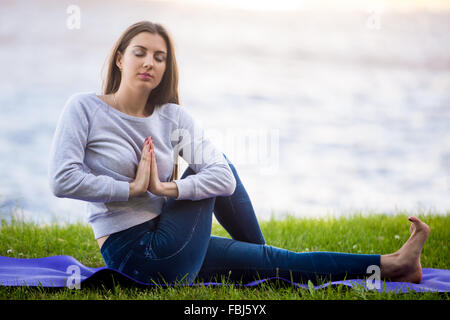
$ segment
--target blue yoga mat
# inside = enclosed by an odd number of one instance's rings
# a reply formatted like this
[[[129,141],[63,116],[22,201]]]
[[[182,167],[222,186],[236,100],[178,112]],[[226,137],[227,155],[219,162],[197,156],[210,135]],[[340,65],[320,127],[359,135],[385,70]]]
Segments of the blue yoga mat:
[[[24,259],[0,256],[0,286],[23,286],[64,287],[80,289],[87,286],[100,286],[114,279],[114,283],[136,286],[158,286],[153,283],[143,283],[128,276],[116,270],[107,267],[91,268],[84,265],[74,258],[66,255],[48,257],[32,259]],[[382,281],[378,282],[369,282],[365,279],[353,279],[331,282],[313,287],[319,289],[329,286],[342,284],[350,287],[363,287],[369,290],[376,290],[384,292],[406,293],[410,291],[419,292],[450,292],[450,270],[427,268],[422,268],[423,276],[420,284]],[[298,283],[279,277],[256,280],[245,284],[235,284],[239,286],[257,286],[264,282],[278,280],[284,283],[308,289],[308,284]],[[220,286],[225,284],[214,282],[196,283],[189,286]]]

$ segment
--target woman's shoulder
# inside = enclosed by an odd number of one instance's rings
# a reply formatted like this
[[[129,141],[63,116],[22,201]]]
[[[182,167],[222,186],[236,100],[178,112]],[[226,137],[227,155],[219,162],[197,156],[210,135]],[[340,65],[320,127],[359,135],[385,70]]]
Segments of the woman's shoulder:
[[[173,103],[168,103],[162,108],[164,116],[168,119],[172,120],[175,124],[177,128],[191,128],[196,126],[201,125],[195,118],[194,113],[185,106]]]
[[[165,104],[160,106],[159,110],[159,114],[163,117],[174,122],[174,123],[178,123],[180,116],[182,116],[185,110],[184,109],[185,107],[181,105],[174,103],[167,103]]]
[[[90,92],[90,91],[88,92],[76,92],[70,95],[67,100],[69,102],[77,102],[92,101],[93,98],[98,97],[95,92]]]
[[[66,106],[70,106],[72,108],[78,108],[83,106],[95,104],[96,100],[94,99],[99,99],[95,92],[78,92],[71,94],[66,100]]]
[[[67,99],[64,107],[68,112],[75,113],[82,113],[87,116],[92,113],[96,112],[100,106],[98,102],[99,99],[95,92],[77,92],[70,95]]]

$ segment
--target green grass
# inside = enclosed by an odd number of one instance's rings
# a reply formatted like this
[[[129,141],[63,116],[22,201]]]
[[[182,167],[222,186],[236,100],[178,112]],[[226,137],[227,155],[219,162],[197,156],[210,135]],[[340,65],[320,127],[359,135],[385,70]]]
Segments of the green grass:
[[[449,299],[448,293],[381,293],[360,288],[349,288],[345,286],[329,287],[315,291],[288,286],[280,286],[274,283],[265,283],[257,287],[240,287],[233,285],[214,287],[170,287],[129,288],[118,285],[110,287],[84,288],[80,290],[66,288],[56,289],[33,287],[0,287],[0,299],[100,299],[104,300],[131,299],[173,300],[184,299],[242,300],[246,299],[257,300],[330,299],[334,300],[373,299]],[[400,213],[395,215],[375,214],[364,215],[356,213],[345,217],[312,219],[288,216],[280,220],[272,219],[260,222],[267,244],[299,252],[329,251],[353,253],[384,254],[395,252],[408,239],[410,223],[407,219],[408,213]],[[21,258],[35,258],[58,255],[70,255],[89,267],[105,266],[102,257],[90,226],[82,223],[63,225],[54,224],[42,225],[12,219],[9,223],[3,220],[0,229],[0,255]],[[416,215],[430,226],[431,232],[422,253],[422,267],[449,269],[450,265],[448,241],[450,237],[450,215],[424,214]],[[225,230],[215,222],[211,234],[229,237]]]

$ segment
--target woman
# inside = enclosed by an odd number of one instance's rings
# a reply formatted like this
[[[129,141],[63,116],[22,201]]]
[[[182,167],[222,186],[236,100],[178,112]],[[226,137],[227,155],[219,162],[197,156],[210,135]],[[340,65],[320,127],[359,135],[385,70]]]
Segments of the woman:
[[[429,233],[429,227],[415,217],[411,217],[410,238],[397,252],[388,255],[323,252],[298,253],[267,245],[260,229],[249,197],[231,161],[203,136],[203,131],[185,109],[179,105],[177,67],[172,40],[163,26],[145,20],[131,25],[120,37],[111,53],[103,96],[92,93],[78,93],[69,98],[61,114],[52,145],[49,169],[50,185],[55,196],[82,200],[88,202],[89,219],[106,265],[145,283],[191,283],[197,279],[205,281],[225,276],[232,281],[246,281],[278,275],[296,282],[348,279],[365,277],[369,266],[380,266],[381,278],[396,281],[420,282],[422,275],[420,261],[421,251]],[[213,214],[233,239],[210,235]],[[190,165],[179,180],[177,174],[178,155]]]

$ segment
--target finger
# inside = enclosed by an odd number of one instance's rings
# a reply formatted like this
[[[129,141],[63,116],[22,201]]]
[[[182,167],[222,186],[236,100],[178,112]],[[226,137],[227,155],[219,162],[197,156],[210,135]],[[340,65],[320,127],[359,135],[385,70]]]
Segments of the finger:
[[[144,146],[148,144],[150,142],[151,138],[152,137],[147,137],[144,142]]]
[[[143,166],[145,169],[143,170],[146,170],[149,166],[150,161],[151,163],[151,155],[150,155],[148,146],[146,146],[143,151],[141,156],[141,160],[139,164],[139,166]]]
[[[151,164],[152,160],[152,150],[149,144],[147,151],[148,160]]]
[[[155,176],[159,176],[157,174],[157,167],[156,158],[154,150],[152,150],[151,159],[152,169],[155,174]]]
[[[149,165],[150,173],[152,168],[152,163],[151,158],[152,158],[151,154],[151,150],[148,151],[149,157]]]
[[[149,143],[148,139],[146,139],[143,146],[143,151],[148,145],[148,141]]]
[[[150,150],[149,161],[149,168],[150,180],[152,180],[155,176],[155,166],[152,160],[153,157],[151,153],[153,152],[151,151]]]
[[[141,161],[146,162],[150,161],[151,159],[149,152],[149,150],[150,150],[148,145],[145,145],[142,152],[141,157]]]
[[[150,148],[148,151],[149,160],[150,164],[153,164],[153,155],[154,151]]]
[[[154,145],[151,139],[149,139],[149,147],[152,152],[153,155],[155,151]]]

